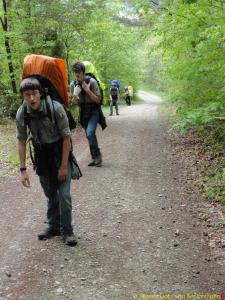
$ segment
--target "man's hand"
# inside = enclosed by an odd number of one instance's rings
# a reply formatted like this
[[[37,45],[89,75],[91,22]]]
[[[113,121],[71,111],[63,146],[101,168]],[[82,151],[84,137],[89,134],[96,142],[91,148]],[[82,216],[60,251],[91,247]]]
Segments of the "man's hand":
[[[73,102],[76,106],[78,103],[78,96],[74,96],[73,98]]]
[[[74,89],[73,95],[76,96],[78,96],[80,93],[82,89],[81,88],[79,85],[76,85]]]
[[[61,166],[58,172],[58,180],[61,181],[65,181],[67,177],[67,172],[68,174],[67,169],[68,168],[63,168]]]
[[[22,171],[21,174],[21,182],[24,187],[30,187],[30,182],[29,177],[27,171]]]
[[[87,94],[90,89],[90,82],[88,85],[84,80],[82,83],[82,87],[85,92],[86,92]]]

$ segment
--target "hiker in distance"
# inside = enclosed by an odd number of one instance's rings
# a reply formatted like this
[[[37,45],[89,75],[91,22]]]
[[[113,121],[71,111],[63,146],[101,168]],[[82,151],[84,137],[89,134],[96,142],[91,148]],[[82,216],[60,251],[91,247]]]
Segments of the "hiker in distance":
[[[119,93],[119,89],[116,84],[117,83],[112,83],[112,85],[110,89],[110,116],[114,115],[113,114],[113,106],[115,106],[116,114],[117,115],[119,115],[118,107],[119,95],[120,97]]]
[[[24,187],[30,187],[30,181],[26,166],[26,142],[29,137],[27,132],[30,132],[34,151],[34,156],[33,160],[34,168],[39,177],[41,186],[48,201],[47,214],[47,220],[48,226],[43,232],[38,235],[38,240],[44,240],[59,235],[63,234],[64,241],[66,245],[73,246],[77,245],[77,240],[73,232],[72,219],[72,204],[70,187],[71,183],[71,176],[72,166],[69,157],[71,149],[71,134],[67,116],[63,107],[59,102],[52,100],[51,113],[54,108],[55,123],[51,122],[47,115],[47,103],[49,99],[45,97],[42,87],[39,81],[35,78],[30,77],[23,80],[20,85],[20,91],[21,95],[24,100],[17,112],[16,119],[16,124],[18,144],[18,150],[20,163],[21,181]]]
[[[127,105],[131,105],[131,98],[129,94],[129,90],[127,86],[124,88],[125,94],[125,101]]]
[[[101,95],[99,87],[97,82],[94,78],[85,75],[85,65],[81,62],[76,62],[72,67],[72,69],[75,74],[75,80],[74,95],[73,99],[74,103],[79,105],[80,113],[79,119],[82,126],[85,130],[86,136],[89,144],[90,152],[92,160],[87,166],[102,166],[102,154],[101,154],[96,135],[96,131],[97,125],[100,121],[100,113],[101,115],[100,107]]]
[[[131,102],[133,95],[133,88],[130,84],[129,86],[126,86],[124,90],[125,90],[125,101],[128,106],[132,105],[131,104]]]

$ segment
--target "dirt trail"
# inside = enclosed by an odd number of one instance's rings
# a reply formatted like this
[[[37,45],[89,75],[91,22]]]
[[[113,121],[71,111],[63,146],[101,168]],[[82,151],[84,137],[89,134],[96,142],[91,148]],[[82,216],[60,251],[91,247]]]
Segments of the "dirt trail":
[[[0,177],[1,206],[0,231],[0,299],[45,300],[51,299],[92,300],[120,300],[135,299],[135,294],[174,294],[170,299],[176,299],[175,294],[195,293],[221,293],[225,291],[224,280],[224,269],[212,258],[203,233],[204,229],[196,217],[195,208],[200,206],[204,202],[199,195],[187,192],[181,167],[171,154],[171,146],[167,140],[167,130],[164,121],[160,119],[159,112],[160,98],[144,92],[139,92],[145,103],[121,108],[119,116],[107,117],[108,127],[104,132],[98,130],[99,143],[103,153],[104,165],[100,168],[91,168],[86,166],[90,159],[87,143],[83,132],[78,130],[73,135],[75,152],[83,173],[83,178],[72,185],[75,230],[80,238],[78,247],[73,248],[65,247],[59,237],[43,242],[37,240],[36,235],[44,227],[46,204],[36,176],[32,175],[32,187],[28,190],[22,188],[17,177]]]

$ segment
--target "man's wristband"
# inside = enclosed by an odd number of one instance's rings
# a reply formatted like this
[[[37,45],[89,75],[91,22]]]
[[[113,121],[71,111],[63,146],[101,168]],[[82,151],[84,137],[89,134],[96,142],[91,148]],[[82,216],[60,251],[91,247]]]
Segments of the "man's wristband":
[[[25,167],[20,167],[20,172],[26,171],[28,169]]]

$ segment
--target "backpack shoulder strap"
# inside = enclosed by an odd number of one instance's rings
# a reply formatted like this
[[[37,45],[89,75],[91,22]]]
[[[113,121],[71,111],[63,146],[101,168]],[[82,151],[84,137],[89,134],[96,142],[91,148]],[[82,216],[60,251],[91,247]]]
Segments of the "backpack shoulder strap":
[[[46,106],[47,115],[51,122],[54,124],[56,123],[56,118],[54,106],[53,101],[49,95],[48,94],[45,98],[45,102]]]
[[[92,78],[94,78],[88,74],[89,75],[85,75],[85,83],[88,84],[90,83],[91,79]]]
[[[24,123],[29,129],[30,127],[30,119],[27,109],[27,105],[25,104],[23,108],[23,111]]]

